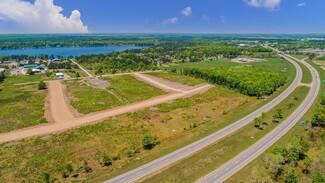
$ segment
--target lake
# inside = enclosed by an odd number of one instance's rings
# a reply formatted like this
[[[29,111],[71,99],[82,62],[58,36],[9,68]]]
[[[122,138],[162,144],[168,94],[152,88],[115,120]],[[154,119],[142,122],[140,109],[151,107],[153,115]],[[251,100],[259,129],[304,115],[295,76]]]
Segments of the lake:
[[[68,57],[69,55],[76,56],[94,54],[105,54],[115,52],[122,52],[126,50],[130,50],[137,49],[145,48],[147,47],[127,46],[109,46],[107,47],[65,47],[45,48],[34,48],[20,49],[4,50],[0,50],[0,56],[22,55],[38,56],[44,54],[58,56]]]

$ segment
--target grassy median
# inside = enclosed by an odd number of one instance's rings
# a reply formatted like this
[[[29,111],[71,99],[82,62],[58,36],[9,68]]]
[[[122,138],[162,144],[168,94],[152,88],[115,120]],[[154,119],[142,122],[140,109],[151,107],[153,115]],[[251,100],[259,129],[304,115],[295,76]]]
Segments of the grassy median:
[[[297,108],[308,94],[309,88],[305,87],[298,87],[291,95],[266,114],[265,123],[261,125],[261,129],[255,127],[253,122],[234,133],[200,151],[192,156],[180,161],[180,162],[157,175],[145,181],[146,182],[193,182],[202,176],[207,174],[214,170],[256,142],[277,126]],[[283,109],[283,118],[278,122],[272,122],[272,117],[276,112],[277,109]]]

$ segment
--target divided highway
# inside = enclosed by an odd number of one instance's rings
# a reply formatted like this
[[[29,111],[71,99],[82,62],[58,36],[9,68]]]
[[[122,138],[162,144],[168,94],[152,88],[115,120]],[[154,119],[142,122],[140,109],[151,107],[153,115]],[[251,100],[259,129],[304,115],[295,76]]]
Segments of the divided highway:
[[[247,116],[224,128],[202,139],[184,147],[178,150],[160,158],[137,168],[114,178],[107,181],[104,183],[125,183],[134,182],[166,167],[195,153],[227,136],[253,121],[254,117],[259,117],[263,112],[267,112],[273,108],[291,94],[300,84],[302,77],[302,71],[299,65],[294,61],[290,58],[286,57],[286,59],[294,65],[296,69],[296,76],[293,82],[286,90],[273,100],[257,110],[253,112]]]
[[[283,122],[276,128],[256,143],[246,150],[211,173],[199,180],[198,183],[217,183],[225,181],[237,172],[259,156],[274,144],[278,140],[284,135],[299,121],[310,108],[313,104],[317,98],[320,88],[320,82],[319,75],[316,69],[309,64],[304,62],[285,54],[281,54],[279,55],[287,59],[293,59],[298,61],[305,65],[311,72],[313,80],[310,91],[308,95],[301,105]]]

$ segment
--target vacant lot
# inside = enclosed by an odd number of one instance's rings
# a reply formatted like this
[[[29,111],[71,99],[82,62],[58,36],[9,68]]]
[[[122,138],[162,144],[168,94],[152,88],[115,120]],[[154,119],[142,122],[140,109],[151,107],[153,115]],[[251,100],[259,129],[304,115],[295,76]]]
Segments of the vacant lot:
[[[148,73],[148,75],[150,75],[174,82],[177,82],[185,85],[192,86],[198,85],[203,83],[205,82],[204,80],[179,74],[170,72],[156,72],[152,73]]]
[[[37,84],[29,85],[17,86],[13,85],[18,83],[33,82],[37,82],[41,80],[46,80],[50,78],[40,75],[35,75],[33,76],[9,77],[2,83],[0,83],[0,87],[3,91],[0,91],[0,129],[0,133],[2,133],[27,127],[36,125],[47,122],[44,117],[44,113],[45,97],[46,91],[39,91],[37,88]]]
[[[202,68],[221,67],[225,67],[227,68],[232,66],[236,66],[251,65],[256,67],[257,68],[273,71],[281,73],[289,72],[291,71],[288,70],[292,68],[291,64],[287,61],[281,61],[280,58],[273,58],[269,59],[265,59],[268,61],[263,62],[251,63],[245,64],[232,62],[230,59],[219,59],[214,61],[200,62],[192,63],[188,63],[171,66],[171,68]]]
[[[62,181],[77,180],[81,180],[90,175],[96,177],[104,172],[109,172],[109,175],[123,171],[153,159],[188,143],[205,135],[223,127],[232,122],[237,118],[247,114],[263,101],[241,95],[222,87],[217,86],[206,93],[192,97],[188,99],[179,99],[170,104],[161,104],[154,110],[147,109],[142,111],[123,115],[113,118],[102,123],[73,130],[47,138],[36,138],[24,141],[20,144],[8,147],[8,145],[0,145],[0,173],[2,182],[8,182],[26,180],[40,180],[43,173],[48,172],[51,174],[51,178],[56,178]],[[143,150],[140,137],[144,134],[148,134],[157,136],[160,144],[151,151]],[[99,152],[105,152],[110,158],[114,158],[113,164],[108,167],[101,167],[95,155]],[[66,167],[69,163],[73,168],[73,173],[69,173],[70,177],[65,179],[61,177],[61,173],[58,169]],[[93,173],[84,173],[80,168],[83,160],[88,161],[88,166],[92,168]],[[70,178],[74,174],[79,174],[79,178]],[[127,164],[128,168],[124,169]]]
[[[131,103],[147,99],[164,94],[164,92],[156,88],[136,79],[132,76],[128,75],[123,75],[125,76],[120,76],[105,78],[110,82],[110,86],[105,90],[100,89],[90,86],[87,81],[68,81],[64,83],[66,83],[72,106],[76,109],[81,113],[85,114],[104,110]]]

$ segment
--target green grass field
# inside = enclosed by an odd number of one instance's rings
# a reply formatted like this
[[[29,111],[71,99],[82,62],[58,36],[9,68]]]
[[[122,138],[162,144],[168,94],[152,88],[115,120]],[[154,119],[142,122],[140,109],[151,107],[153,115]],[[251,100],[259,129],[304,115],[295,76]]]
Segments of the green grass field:
[[[228,59],[219,59],[214,61],[200,62],[191,63],[187,63],[176,65],[170,66],[170,68],[186,68],[184,67],[193,68],[202,68],[221,67],[227,67],[243,65],[252,65],[256,67],[257,68],[263,69],[276,72],[283,73],[284,69],[289,69],[291,64],[287,61],[282,61],[278,58],[272,58],[268,59],[265,59],[268,61],[263,62],[251,63],[245,64],[239,63],[235,63]]]
[[[14,130],[32,126],[47,122],[44,116],[45,95],[46,91],[39,91],[37,88],[37,84],[28,85],[16,86],[14,84],[30,82],[37,82],[41,80],[45,80],[50,79],[45,76],[41,75],[35,75],[31,76],[21,76],[9,77],[2,83],[0,83],[0,88],[4,89],[0,93],[0,106],[1,104],[0,113],[0,133],[8,132]]]
[[[307,55],[291,55],[294,57],[298,59],[310,58],[309,57],[308,55]]]
[[[304,65],[298,62],[297,62],[300,66],[301,67],[304,74],[303,75],[301,82],[304,83],[310,84],[312,81],[312,77],[311,73],[308,68]]]
[[[69,70],[63,69],[62,72],[66,74],[71,78],[76,78],[76,72],[78,72],[80,77],[87,77],[88,75],[81,70],[79,69],[73,69]]]
[[[150,75],[174,82],[177,82],[186,85],[191,86],[195,86],[201,84],[205,82],[204,80],[191,77],[175,73],[169,72],[165,72],[165,71],[163,72],[158,72],[148,73],[148,75]]]
[[[291,142],[293,138],[299,137],[301,135],[306,135],[311,131],[305,131],[305,127],[304,129],[298,122],[293,128],[278,141],[270,148],[259,157],[253,161],[233,176],[226,182],[230,183],[239,180],[242,182],[249,182],[253,176],[257,177],[252,172],[254,169],[262,172],[265,168],[265,163],[260,159],[263,157],[268,157],[272,154],[272,150],[275,146],[279,145],[285,147]],[[317,170],[318,168],[315,162],[325,158],[325,139],[321,137],[325,136],[325,130],[321,130],[315,132],[319,135],[316,135],[316,146],[312,146],[308,153],[308,154],[314,161],[311,170]],[[317,107],[320,100],[320,94],[317,101],[309,111],[304,116],[301,120],[310,120]],[[302,173],[303,166],[296,167],[299,169],[298,173],[300,177],[300,180],[304,180],[308,182],[308,178],[310,178],[312,174],[306,174]],[[308,63],[312,64],[318,71],[321,79],[325,79],[325,73],[322,68],[321,68],[309,60]],[[325,93],[325,87],[322,83],[321,88],[321,93]],[[285,181],[282,178],[281,181]],[[311,173],[316,173],[315,171]],[[325,174],[325,172],[321,173]]]
[[[283,114],[284,118],[282,121],[292,113],[300,104],[307,95],[310,88],[304,87],[298,87],[292,94],[273,109],[268,112],[265,121],[268,125],[262,125],[263,130],[258,129],[254,127],[254,123],[247,125],[233,134],[214,144],[200,151],[194,155],[183,160],[172,166],[166,170],[155,176],[143,182],[193,182],[198,179],[202,176],[209,173],[229,160],[256,142],[269,132],[275,128],[279,124],[272,122],[272,117],[278,108],[285,109]],[[293,106],[289,109],[287,108],[292,102]],[[294,97],[298,97],[299,100],[294,100]]]
[[[149,85],[141,81],[139,81],[132,76],[128,75],[118,76],[114,77],[106,78],[111,84],[107,90],[100,89],[89,86],[84,82],[80,81],[66,81],[68,92],[70,96],[70,100],[73,107],[78,110],[78,112],[85,114],[104,110],[113,108],[119,106],[140,101],[164,94],[164,92],[159,89]]]

